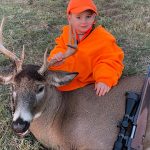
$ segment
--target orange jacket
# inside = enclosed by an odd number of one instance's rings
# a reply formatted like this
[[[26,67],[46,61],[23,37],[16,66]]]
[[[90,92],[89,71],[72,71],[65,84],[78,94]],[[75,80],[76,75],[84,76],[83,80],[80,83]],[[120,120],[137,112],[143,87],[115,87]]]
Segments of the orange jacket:
[[[61,70],[71,72],[78,72],[79,74],[72,82],[64,86],[58,87],[62,91],[67,91],[79,88],[91,83],[100,82],[106,83],[107,85],[111,87],[117,84],[118,80],[120,77],[122,73],[123,67],[124,69],[123,62],[124,54],[121,48],[117,46],[115,38],[101,26],[97,26],[87,37],[78,44],[78,49],[76,53],[68,58],[67,58],[63,64],[49,68],[49,69],[54,70]],[[69,26],[64,26],[63,31],[60,37],[56,38],[56,44],[57,44],[53,50],[51,52],[48,58],[49,61],[54,55],[55,54],[61,51],[61,52],[65,52],[67,48],[69,28]]]

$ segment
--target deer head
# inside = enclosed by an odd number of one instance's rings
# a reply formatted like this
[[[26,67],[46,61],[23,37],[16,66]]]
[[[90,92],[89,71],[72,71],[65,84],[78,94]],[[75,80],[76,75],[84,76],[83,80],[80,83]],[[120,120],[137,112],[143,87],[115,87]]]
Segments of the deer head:
[[[14,110],[12,127],[15,132],[20,135],[23,135],[29,128],[31,121],[38,116],[44,111],[45,105],[45,101],[55,97],[55,94],[59,94],[58,93],[55,87],[66,84],[72,80],[78,73],[74,72],[70,73],[61,71],[52,71],[48,70],[48,66],[52,66],[58,61],[54,59],[53,59],[48,62],[47,59],[47,49],[44,55],[44,59],[43,64],[41,67],[34,65],[23,65],[24,55],[24,45],[23,48],[22,53],[20,58],[19,58],[13,53],[9,50],[4,47],[3,44],[2,33],[3,27],[5,20],[5,18],[3,18],[0,28],[0,52],[8,57],[13,61],[15,62],[15,66],[14,70],[11,74],[7,75],[0,75],[0,84],[11,84],[13,88],[12,89],[12,93]],[[70,26],[70,31],[68,48],[65,54],[64,55],[64,59],[74,54],[77,48],[76,42],[72,43],[72,39],[74,38],[74,42],[76,38],[72,36],[73,31],[71,27]]]

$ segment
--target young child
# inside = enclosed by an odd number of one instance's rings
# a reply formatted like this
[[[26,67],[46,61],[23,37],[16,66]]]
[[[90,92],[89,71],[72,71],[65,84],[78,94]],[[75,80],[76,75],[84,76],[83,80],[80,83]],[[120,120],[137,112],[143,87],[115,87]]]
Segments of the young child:
[[[83,87],[88,84],[95,83],[95,87],[96,93],[99,96],[105,95],[111,88],[111,87],[116,85],[122,73],[123,67],[124,69],[123,62],[124,54],[122,50],[117,46],[115,38],[107,31],[100,25],[95,27],[97,11],[97,8],[92,0],[70,0],[67,9],[67,13],[68,21],[76,33],[76,37],[78,44],[78,49],[76,53],[68,58],[64,61],[62,61],[63,55],[67,48],[69,32],[69,25],[64,26],[62,34],[56,40],[57,45],[55,47],[51,52],[47,60],[53,59],[57,59],[60,63],[49,69],[56,70],[61,70],[71,72],[78,72],[79,74],[72,82],[67,85],[59,87],[59,90],[64,91],[68,91]]]

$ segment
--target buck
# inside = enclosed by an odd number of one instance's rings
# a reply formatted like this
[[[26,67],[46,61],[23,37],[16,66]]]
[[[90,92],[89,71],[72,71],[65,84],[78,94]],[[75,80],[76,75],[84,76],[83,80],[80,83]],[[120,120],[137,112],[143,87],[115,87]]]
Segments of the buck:
[[[21,57],[19,58],[13,53],[5,48],[2,41],[2,32],[4,21],[3,19],[0,30],[0,51],[5,55],[15,62],[15,69],[9,74],[0,76],[0,84],[9,84],[13,86],[12,94],[14,107],[14,111],[12,125],[13,130],[19,135],[24,136],[29,129],[37,139],[47,147],[52,147],[57,150],[112,150],[118,131],[117,126],[117,121],[121,119],[124,113],[125,101],[124,93],[129,90],[140,92],[143,84],[143,76],[135,76],[122,78],[117,86],[113,87],[111,91],[103,97],[96,96],[93,83],[83,88],[68,92],[59,92],[56,87],[66,84],[72,80],[77,74],[76,72],[70,73],[59,71],[51,71],[47,68],[57,62],[54,60],[47,62],[46,56],[47,50],[45,53],[44,58],[44,62],[42,66],[30,65],[23,65],[24,55],[24,48]],[[148,126],[144,144],[144,149],[146,150],[150,149],[150,116],[148,119]],[[73,50],[69,48],[65,55],[66,58],[74,54]],[[76,43],[69,46],[77,47]],[[74,38],[70,33],[70,37],[74,39]]]

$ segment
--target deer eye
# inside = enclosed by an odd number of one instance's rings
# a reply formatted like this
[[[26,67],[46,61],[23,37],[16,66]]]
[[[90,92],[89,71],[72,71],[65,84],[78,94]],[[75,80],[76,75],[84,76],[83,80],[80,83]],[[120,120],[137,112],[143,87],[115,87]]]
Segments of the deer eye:
[[[45,86],[43,85],[38,85],[37,92],[37,94],[39,94],[43,92],[45,88]]]
[[[42,84],[38,85],[37,89],[36,94],[37,101],[42,100],[44,96],[45,92],[45,85],[40,85]]]

